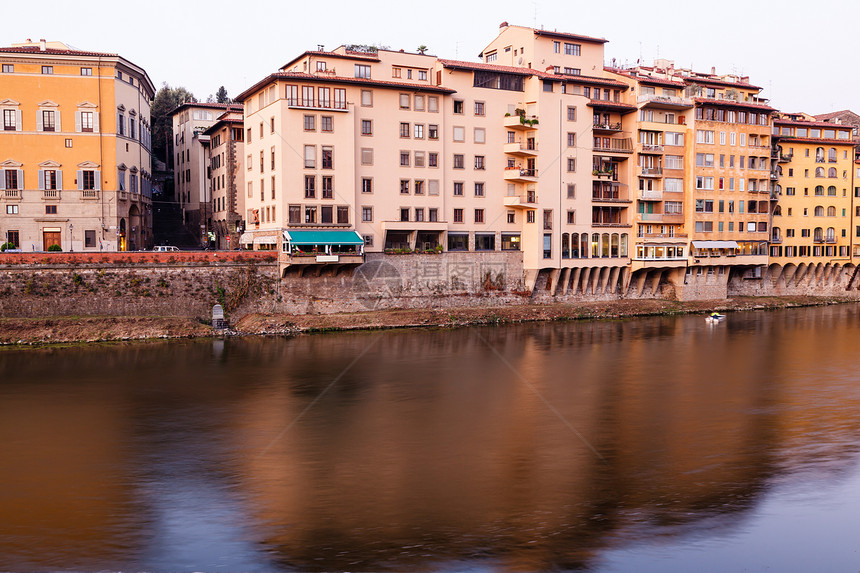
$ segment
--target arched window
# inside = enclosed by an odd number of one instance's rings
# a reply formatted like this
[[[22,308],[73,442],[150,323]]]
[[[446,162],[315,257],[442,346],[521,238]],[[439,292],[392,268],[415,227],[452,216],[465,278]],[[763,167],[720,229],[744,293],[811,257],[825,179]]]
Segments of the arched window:
[[[782,210],[780,205],[776,205],[774,208],[773,213],[774,216],[781,216],[782,214]]]
[[[824,194],[824,187],[819,185],[820,186],[816,186],[814,192],[815,196],[823,196]]]
[[[814,242],[821,242],[823,239],[823,229],[819,227],[814,229],[814,233],[813,236]]]
[[[568,233],[563,233],[561,236],[561,257],[564,259],[570,258],[570,237]]]
[[[772,241],[776,242],[781,241],[781,229],[778,227],[772,227]]]
[[[827,216],[830,217],[836,217],[836,207],[834,206],[829,206],[827,209]]]
[[[835,167],[831,167],[828,171],[828,177],[831,178],[837,178],[837,170]]]
[[[815,162],[819,163],[823,163],[825,160],[824,148],[823,147],[819,147],[816,149]]]
[[[571,233],[571,258],[580,258],[580,247],[579,243],[580,239],[578,233]]]
[[[611,235],[611,257],[619,257],[619,234],[615,233]]]
[[[823,167],[817,167],[815,170],[815,177],[819,177],[823,178],[825,175],[825,171]]]
[[[820,217],[824,216],[824,210],[823,206],[816,206],[814,209],[814,216],[816,217]]]
[[[831,162],[836,162],[837,160],[837,152],[836,148],[831,147],[828,152],[828,161]]]
[[[834,186],[829,186],[828,189],[828,196],[836,196],[836,187]]]
[[[835,242],[835,228],[831,227],[827,229],[827,231],[826,238],[827,242]]]

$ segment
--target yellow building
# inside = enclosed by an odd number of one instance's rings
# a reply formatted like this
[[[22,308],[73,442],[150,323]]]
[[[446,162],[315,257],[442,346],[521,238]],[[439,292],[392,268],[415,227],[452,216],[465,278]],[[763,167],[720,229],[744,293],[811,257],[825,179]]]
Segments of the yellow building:
[[[813,117],[802,114],[780,114],[774,122],[773,133],[778,184],[775,190],[776,203],[773,209],[773,220],[770,241],[770,262],[789,270],[795,266],[801,273],[805,267],[851,263],[851,231],[853,190],[854,148],[852,126],[815,121]]]
[[[0,139],[0,231],[4,240],[23,251],[42,251],[55,244],[68,251],[107,251],[143,249],[152,245],[150,102],[154,96],[154,86],[144,70],[118,55],[74,50],[59,42],[29,42],[0,49],[0,113],[3,121]]]

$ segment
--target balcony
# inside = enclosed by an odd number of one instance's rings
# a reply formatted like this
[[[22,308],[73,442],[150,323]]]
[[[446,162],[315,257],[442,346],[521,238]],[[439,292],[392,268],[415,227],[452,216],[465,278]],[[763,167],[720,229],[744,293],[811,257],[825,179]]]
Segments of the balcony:
[[[667,234],[657,233],[644,233],[636,237],[637,242],[647,242],[651,241],[663,243],[686,243],[688,239],[688,234],[684,233]]]
[[[688,109],[693,107],[693,103],[691,99],[686,97],[669,96],[654,94],[644,94],[638,96],[637,100],[639,104],[644,104],[643,107],[663,109]]]
[[[56,201],[61,200],[61,191],[56,189],[45,189],[47,190],[42,190],[42,194],[41,199],[51,201]]]
[[[21,190],[15,189],[5,189],[0,196],[4,199],[13,200],[19,200],[22,198],[22,194]]]
[[[509,129],[524,130],[536,130],[539,123],[537,116],[513,115],[505,116],[503,122],[504,127]]]
[[[99,190],[81,190],[81,199],[86,200],[97,200],[99,197]]]
[[[633,154],[632,138],[613,138],[606,141],[607,138],[595,138],[593,152],[601,154]]]
[[[778,162],[783,163],[791,162],[793,158],[793,153],[784,154],[780,151],[777,158]]]
[[[517,167],[507,168],[504,171],[504,180],[512,182],[537,182],[538,173],[537,169],[525,169]]]
[[[644,201],[663,201],[663,192],[660,190],[640,190],[637,196],[638,199]]]
[[[118,191],[118,199],[121,200],[128,200],[128,192],[124,191],[125,190],[122,190]]]
[[[610,186],[603,186],[593,189],[592,196],[593,202],[616,203],[633,203],[628,197],[626,190],[626,186],[616,185],[612,185]]]
[[[306,109],[344,112],[348,111],[346,101],[333,101],[329,100],[325,101],[321,101],[311,98],[306,99],[302,98],[295,98],[289,97],[287,100],[287,106],[291,108]]]
[[[663,172],[662,167],[641,167],[640,175],[644,177],[658,177],[662,176]]]
[[[770,239],[770,243],[773,244],[779,244],[783,242],[782,236],[772,236]]]
[[[664,151],[664,147],[661,145],[645,144],[643,143],[639,152],[649,154],[662,154]]]
[[[684,222],[684,216],[680,214],[652,213],[640,213],[637,214],[641,222],[648,222],[670,224],[680,224]]]
[[[504,197],[504,206],[509,208],[530,209],[537,209],[537,197],[535,192],[530,191],[525,194],[512,195]]]
[[[523,157],[532,157],[537,156],[538,152],[537,148],[537,144],[525,144],[518,142],[504,143],[503,150],[505,154]]]
[[[595,122],[593,125],[593,130],[596,134],[598,132],[609,133],[616,133],[622,131],[622,122]]]

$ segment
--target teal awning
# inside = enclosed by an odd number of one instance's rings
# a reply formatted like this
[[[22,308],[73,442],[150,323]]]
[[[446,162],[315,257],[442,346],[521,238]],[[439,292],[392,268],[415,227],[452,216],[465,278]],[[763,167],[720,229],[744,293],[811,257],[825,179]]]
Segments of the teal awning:
[[[284,239],[294,245],[364,245],[364,240],[355,230],[286,230],[284,233]]]

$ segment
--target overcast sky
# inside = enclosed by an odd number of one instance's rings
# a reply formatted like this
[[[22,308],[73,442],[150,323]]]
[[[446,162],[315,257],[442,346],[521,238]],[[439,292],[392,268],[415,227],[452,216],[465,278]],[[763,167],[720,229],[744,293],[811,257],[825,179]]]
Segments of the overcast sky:
[[[423,43],[434,56],[475,61],[482,48],[494,38],[501,22],[607,38],[605,62],[651,64],[656,56],[675,60],[676,67],[693,67],[697,70],[750,75],[750,82],[765,88],[762,95],[782,111],[804,111],[815,114],[845,109],[860,111],[852,27],[860,12],[857,0],[819,0],[813,4],[794,1],[730,0],[699,2],[687,0],[588,2],[579,0],[530,2],[501,0],[489,3],[446,0],[392,3],[333,0],[302,2],[241,2],[218,0],[199,2],[154,0],[134,6],[111,0],[89,0],[85,3],[58,0],[15,3],[13,24],[0,28],[0,44],[5,46],[31,38],[63,41],[79,49],[117,53],[145,68],[158,88],[163,83],[185,87],[203,100],[223,84],[232,97],[302,52],[323,45],[329,50],[345,43],[377,44],[412,51]]]

